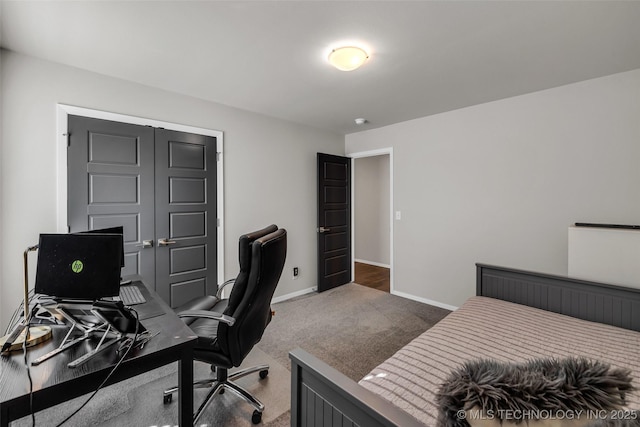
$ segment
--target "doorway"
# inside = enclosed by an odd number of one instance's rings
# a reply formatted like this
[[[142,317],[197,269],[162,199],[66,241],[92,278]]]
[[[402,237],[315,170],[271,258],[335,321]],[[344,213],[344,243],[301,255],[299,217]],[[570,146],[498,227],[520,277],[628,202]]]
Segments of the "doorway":
[[[354,248],[353,253],[353,282],[387,292],[393,293],[393,221],[392,148],[350,154],[353,159],[352,173],[353,177],[352,214]]]
[[[354,282],[361,285],[388,293],[390,293],[390,268],[386,266],[382,266],[374,265],[367,261],[363,262],[356,259],[354,263]]]
[[[113,226],[115,221],[124,226],[126,260],[122,275],[143,280],[174,308],[194,296],[214,293],[223,276],[222,187],[222,136],[221,132],[60,105],[58,111],[58,125],[65,140],[58,159],[58,227],[60,232],[75,231]]]

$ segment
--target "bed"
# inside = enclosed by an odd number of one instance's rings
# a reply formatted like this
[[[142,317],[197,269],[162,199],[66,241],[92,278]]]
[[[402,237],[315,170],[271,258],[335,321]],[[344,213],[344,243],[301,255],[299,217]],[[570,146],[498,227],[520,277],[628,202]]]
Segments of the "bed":
[[[569,278],[481,264],[477,264],[476,296],[469,299],[464,305],[400,350],[357,383],[301,349],[292,350],[292,388],[291,425],[299,427],[334,426],[436,426],[437,410],[434,398],[439,387],[450,372],[465,361],[480,358],[516,363],[546,356],[583,356],[604,361],[614,366],[630,369],[635,387],[640,388],[640,290]],[[627,396],[628,407],[640,409],[640,393],[634,392]]]

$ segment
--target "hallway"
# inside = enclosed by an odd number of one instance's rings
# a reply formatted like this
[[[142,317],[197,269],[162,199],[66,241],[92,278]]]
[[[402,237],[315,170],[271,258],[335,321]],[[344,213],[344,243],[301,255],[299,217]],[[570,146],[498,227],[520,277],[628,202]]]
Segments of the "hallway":
[[[355,262],[355,283],[389,293],[390,291],[390,272],[389,268],[381,267],[363,263]]]

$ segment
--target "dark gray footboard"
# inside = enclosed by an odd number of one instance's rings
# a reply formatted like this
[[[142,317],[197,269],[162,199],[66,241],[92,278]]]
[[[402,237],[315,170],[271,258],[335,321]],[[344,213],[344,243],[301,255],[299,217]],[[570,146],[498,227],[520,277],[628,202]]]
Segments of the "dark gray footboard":
[[[362,387],[352,380],[320,360],[301,349],[295,349],[289,353],[291,361],[292,388],[291,427],[328,427],[332,426],[349,427],[356,426],[367,427],[424,426],[419,421],[386,400]]]

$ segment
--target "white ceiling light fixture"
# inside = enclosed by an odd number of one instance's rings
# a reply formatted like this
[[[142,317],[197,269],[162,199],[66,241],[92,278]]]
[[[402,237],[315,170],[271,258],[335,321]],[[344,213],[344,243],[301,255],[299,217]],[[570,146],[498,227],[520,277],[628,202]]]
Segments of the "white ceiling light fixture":
[[[335,48],[328,54],[328,60],[333,66],[342,71],[351,71],[360,67],[369,57],[368,53],[362,48],[354,46],[345,46],[341,47]]]

